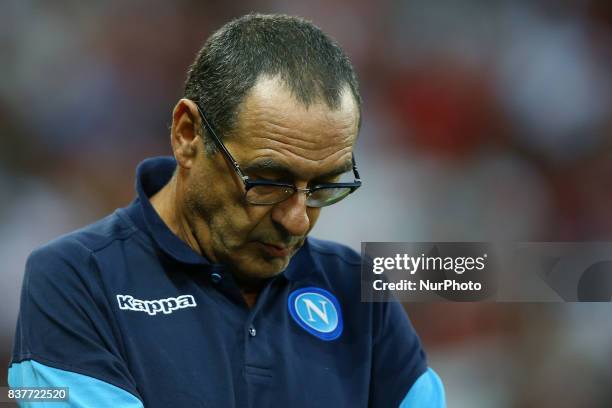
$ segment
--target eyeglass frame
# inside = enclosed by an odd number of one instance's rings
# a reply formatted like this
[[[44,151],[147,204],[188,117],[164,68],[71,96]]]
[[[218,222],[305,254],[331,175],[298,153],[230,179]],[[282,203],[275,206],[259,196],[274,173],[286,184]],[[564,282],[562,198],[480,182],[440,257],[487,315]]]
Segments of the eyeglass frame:
[[[224,155],[226,159],[230,161],[234,170],[242,182],[245,188],[244,198],[246,202],[252,205],[275,205],[288,199],[297,193],[304,192],[307,198],[315,191],[327,188],[350,188],[349,193],[341,199],[328,205],[332,205],[340,201],[358,189],[362,184],[355,160],[354,153],[351,154],[352,166],[353,173],[355,180],[351,183],[328,183],[318,184],[309,188],[298,188],[293,184],[268,180],[252,180],[248,175],[244,174],[238,163],[234,158],[221,140],[217,135],[202,109],[197,102],[192,101],[196,106],[205,128],[210,135],[214,143],[221,151]],[[268,186],[286,187],[292,189],[293,193],[286,198],[278,202],[271,204],[257,204],[249,202],[246,198],[248,191],[254,187],[263,185]],[[313,208],[320,208],[325,206],[319,207],[310,207]]]

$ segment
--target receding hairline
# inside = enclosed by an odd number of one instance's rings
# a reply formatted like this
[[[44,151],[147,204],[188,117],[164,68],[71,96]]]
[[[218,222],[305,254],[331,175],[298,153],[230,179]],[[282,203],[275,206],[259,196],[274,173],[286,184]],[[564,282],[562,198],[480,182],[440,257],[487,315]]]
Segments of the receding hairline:
[[[264,77],[279,76],[280,82],[284,84],[296,102],[307,109],[311,106],[326,106],[331,111],[345,110],[347,105],[345,94],[348,89],[353,97],[350,112],[354,103],[357,108],[356,116],[357,134],[361,127],[361,99],[357,77],[351,62],[338,43],[310,21],[299,17],[252,13],[230,21],[217,30],[207,39],[189,69],[185,83],[184,96],[198,103],[220,138],[231,135],[236,129],[241,111],[249,96]],[[210,152],[215,151],[214,145],[207,144]]]
[[[259,92],[259,96],[264,96],[268,89],[276,91],[281,90],[286,92],[290,97],[290,102],[294,103],[298,106],[305,108],[307,111],[312,108],[324,107],[330,111],[335,113],[344,109],[351,110],[355,117],[356,123],[356,133],[355,137],[357,137],[360,129],[361,117],[361,110],[357,99],[351,89],[350,84],[344,84],[340,92],[340,102],[336,107],[330,104],[322,94],[315,99],[309,102],[304,101],[297,97],[291,86],[279,75],[271,75],[263,72],[255,81],[254,85],[247,91],[237,107],[236,112],[237,121],[236,126],[239,122],[247,103],[251,100],[255,92]],[[227,133],[230,135],[237,129],[230,129]],[[350,102],[350,106],[345,105]]]

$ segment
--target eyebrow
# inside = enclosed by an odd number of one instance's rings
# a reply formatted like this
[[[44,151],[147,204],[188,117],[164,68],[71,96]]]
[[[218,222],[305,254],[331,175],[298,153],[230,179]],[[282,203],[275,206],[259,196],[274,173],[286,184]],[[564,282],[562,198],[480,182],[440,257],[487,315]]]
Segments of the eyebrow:
[[[290,177],[297,179],[299,175],[294,172],[291,168],[270,158],[255,160],[254,162],[250,163],[242,168],[245,173],[271,172],[285,177]],[[352,159],[343,163],[340,167],[320,175],[316,176],[313,180],[323,179],[340,175],[353,169]]]

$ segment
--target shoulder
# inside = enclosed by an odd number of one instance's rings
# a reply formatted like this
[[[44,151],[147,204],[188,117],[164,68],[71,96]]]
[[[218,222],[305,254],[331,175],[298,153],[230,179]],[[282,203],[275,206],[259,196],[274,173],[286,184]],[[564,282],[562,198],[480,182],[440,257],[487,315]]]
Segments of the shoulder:
[[[312,255],[315,259],[330,262],[335,262],[343,264],[348,267],[361,266],[361,255],[353,249],[345,245],[330,241],[309,237],[308,242]]]
[[[52,276],[59,271],[63,271],[67,269],[80,270],[88,265],[94,253],[103,249],[114,241],[128,238],[136,231],[136,227],[116,212],[96,222],[80,229],[61,236],[37,248],[29,255],[26,265],[26,272],[30,274],[39,274],[43,271],[45,275]]]
[[[353,249],[345,245],[339,243],[308,237],[308,244],[310,255],[315,267],[323,280],[333,287],[344,287],[352,289],[357,285],[359,281],[358,277],[361,269],[361,255]]]

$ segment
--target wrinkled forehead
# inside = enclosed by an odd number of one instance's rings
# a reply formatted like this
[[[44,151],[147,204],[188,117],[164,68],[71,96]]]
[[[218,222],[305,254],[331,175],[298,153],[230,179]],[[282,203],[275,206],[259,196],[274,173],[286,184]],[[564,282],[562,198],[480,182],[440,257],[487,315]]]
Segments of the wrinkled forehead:
[[[312,178],[341,169],[350,170],[352,149],[358,132],[359,112],[354,98],[348,88],[342,94],[341,102],[337,109],[332,109],[323,102],[316,102],[308,106],[296,100],[285,86],[273,79],[265,79],[259,81],[245,99],[239,111],[236,126],[227,142],[243,167],[255,163],[267,163],[269,168],[280,166],[289,168],[300,178]]]

